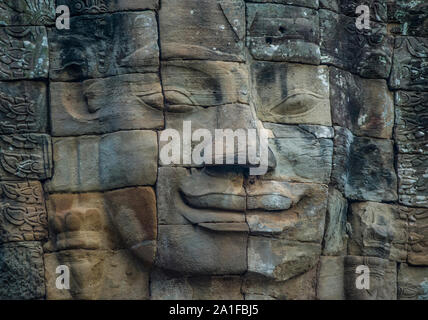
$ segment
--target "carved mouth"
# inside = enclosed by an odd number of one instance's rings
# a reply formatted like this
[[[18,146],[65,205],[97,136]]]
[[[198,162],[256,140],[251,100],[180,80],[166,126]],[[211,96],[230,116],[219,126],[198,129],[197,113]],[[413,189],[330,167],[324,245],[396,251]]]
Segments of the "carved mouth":
[[[239,176],[233,177],[221,177],[211,176],[203,171],[201,173],[197,173],[182,181],[179,191],[180,197],[184,204],[189,209],[183,211],[182,215],[193,224],[216,231],[243,231],[248,232],[248,226],[246,222],[245,213],[247,211],[255,210],[268,213],[281,212],[290,209],[293,203],[292,199],[282,192],[275,190],[275,185],[271,185],[270,189],[263,193],[253,194],[248,194],[242,185],[237,184]]]

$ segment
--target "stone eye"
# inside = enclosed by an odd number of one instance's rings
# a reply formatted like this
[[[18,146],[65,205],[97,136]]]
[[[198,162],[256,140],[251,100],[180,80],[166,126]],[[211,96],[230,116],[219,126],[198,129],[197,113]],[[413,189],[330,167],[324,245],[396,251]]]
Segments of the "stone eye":
[[[310,93],[296,93],[288,96],[273,108],[272,107],[272,112],[280,115],[293,116],[299,116],[306,113],[311,111],[314,107],[322,98],[316,94]]]

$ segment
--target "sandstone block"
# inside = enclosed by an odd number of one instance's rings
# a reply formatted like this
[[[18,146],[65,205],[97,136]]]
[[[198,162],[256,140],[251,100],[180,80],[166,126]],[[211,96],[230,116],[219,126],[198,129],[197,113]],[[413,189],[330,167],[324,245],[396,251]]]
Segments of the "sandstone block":
[[[399,152],[401,153],[428,154],[428,124],[425,119],[428,113],[428,93],[421,92],[401,91],[396,92],[396,122],[395,139],[397,143]]]
[[[108,12],[127,11],[133,11],[144,10],[149,9],[154,10],[159,8],[159,0],[92,0],[81,1],[67,0],[57,0],[57,5],[67,5],[70,9],[71,15],[92,14],[100,14]]]
[[[394,101],[392,93],[388,89],[387,84],[385,80],[377,79],[365,79],[334,67],[330,67],[330,98],[332,109],[332,116],[334,124],[347,128],[353,132],[356,136],[365,136],[369,137],[391,139],[394,123]]]
[[[346,198],[354,200],[383,201],[393,201],[397,199],[397,179],[394,167],[394,158],[393,145],[390,140],[384,140],[353,136],[349,130],[335,126],[336,134],[334,141],[334,159],[332,175],[332,181],[345,196]]]
[[[234,300],[243,300],[243,296],[240,289],[242,281],[239,276],[190,277],[184,278],[179,278],[168,275],[158,271],[152,274],[151,281],[151,299],[154,300]]]
[[[351,236],[348,242],[348,254],[358,256],[372,256],[395,261],[407,261],[407,244],[409,235],[408,218],[408,210],[395,205],[384,204],[372,202],[360,202],[351,204],[350,214],[348,218],[352,229]]]
[[[350,17],[327,10],[322,9],[319,11],[320,19],[321,41],[321,63],[330,64],[367,78],[379,78],[388,79],[391,68],[393,45],[393,38],[387,34],[387,29],[386,24],[377,22],[371,22],[371,29],[358,30],[355,23],[355,17]]]
[[[428,23],[428,10],[426,5],[426,1],[422,0],[407,1],[405,0],[395,0],[390,2],[388,8],[388,17],[390,22],[396,23],[391,31],[395,34],[406,36],[412,36],[427,37],[428,33],[427,29]]]
[[[330,186],[328,194],[328,202],[326,220],[324,240],[323,255],[330,256],[342,255],[347,252],[347,222],[348,202],[338,190]]]
[[[373,257],[345,256],[345,296],[347,300],[397,300],[397,268],[396,263],[383,259]],[[359,275],[356,271],[356,269],[360,264],[368,267],[370,271],[370,289],[358,289],[356,286],[356,279]]]
[[[178,272],[183,275],[239,275],[244,273],[247,269],[246,253],[247,247],[247,234],[243,232],[222,232],[212,231],[195,226],[189,225],[160,225],[159,228],[158,246],[156,264],[157,267],[164,269]]]
[[[224,172],[214,167],[211,169],[207,168],[200,170],[193,169],[189,171],[184,168],[176,168],[160,167],[157,185],[159,224],[173,225],[180,224],[198,224],[208,228],[216,225],[226,227],[228,223],[232,226],[239,226],[248,228],[245,222],[244,212],[246,205],[246,195],[243,185],[243,176],[232,171],[228,172]]]
[[[55,0],[3,0],[0,6],[0,26],[22,26],[26,25],[35,26],[53,24],[55,17]]]
[[[428,164],[428,155],[414,154],[398,154],[397,160],[399,183],[399,188],[398,190],[400,203],[408,206],[423,207],[428,208],[428,196],[427,192],[428,178],[427,172]]]
[[[49,64],[48,39],[45,27],[33,26],[27,27],[21,26],[19,27],[0,27],[0,44],[1,48],[0,67],[0,80],[31,79],[47,78],[48,74]]]
[[[0,82],[0,133],[5,134],[26,133],[37,132],[41,133],[46,132],[47,118],[47,98],[46,85],[42,82],[19,81],[21,82]]]
[[[52,159],[52,149],[50,136],[43,134],[18,134],[14,135],[4,135],[0,136],[0,180],[22,180],[26,179],[43,180],[51,177],[53,168]]]
[[[185,61],[168,61],[162,63],[162,76],[163,84],[168,111],[177,112],[181,109],[191,111],[193,106],[201,106],[205,107],[236,103],[248,103],[249,99],[248,76],[248,72],[242,64],[232,62],[187,60]]]
[[[247,44],[253,57],[258,60],[297,62],[311,64],[320,64],[320,55],[319,40],[320,36],[318,11],[308,8],[276,4],[263,4],[247,3]]]
[[[246,217],[251,233],[266,236],[274,235],[283,239],[306,242],[314,242],[321,243],[324,233],[324,226],[327,203],[327,187],[316,184],[289,183],[285,182],[257,180],[255,183],[247,185],[246,190],[248,195],[247,200],[247,208]]]
[[[310,66],[308,65],[258,61],[251,64],[251,73],[253,89],[256,94],[256,98],[254,102],[259,120],[263,121],[293,124],[314,124],[331,126],[330,106],[329,95],[329,72],[327,66]]]
[[[57,81],[65,81],[104,77],[131,73],[158,72],[159,66],[159,56],[157,24],[154,12],[144,11],[145,12],[115,13],[111,15],[102,15],[95,19],[90,15],[71,18],[70,23],[73,27],[68,30],[59,30],[55,28],[49,31],[50,79]]]
[[[317,294],[317,298],[321,300],[345,300],[345,290],[344,286],[345,282],[344,277],[344,256],[320,256],[320,263],[318,279]]]
[[[157,136],[155,132],[135,130],[137,131],[125,131],[97,136],[91,136],[60,138],[53,138],[55,173],[52,179],[47,184],[49,192],[74,192],[101,191],[131,186],[155,185],[157,173]]]
[[[0,245],[0,300],[23,300],[40,299],[45,296],[44,265],[42,248],[39,242],[15,242]]]
[[[88,80],[81,82],[50,82],[51,120],[52,132],[54,136],[71,136],[87,134],[105,133],[124,130],[159,129],[164,126],[163,107],[163,96],[158,74],[151,73],[143,74],[122,75],[103,79]]]
[[[266,278],[254,277],[247,277],[243,284],[243,291],[245,295],[245,300],[314,300],[316,296],[316,267],[300,275],[286,281],[279,281],[267,280]]]
[[[328,183],[330,179],[330,175],[332,166],[333,146],[332,140],[323,137],[317,138],[311,131],[307,131],[305,127],[265,123],[264,127],[273,132],[273,138],[269,139],[269,145],[274,155],[276,162],[276,167],[270,172],[263,177],[263,179],[271,179],[275,180],[295,182]],[[324,129],[328,132],[328,128]]]
[[[404,37],[400,36],[395,38],[394,55],[392,70],[390,78],[390,86],[394,89],[398,89],[422,91],[426,91],[428,88],[428,79],[426,75],[426,66],[428,59],[426,53],[428,49],[428,39],[417,37]]]
[[[220,0],[216,1],[208,0],[164,0],[159,14],[160,26],[160,36],[163,60],[182,59],[214,60],[229,61],[244,61],[244,53],[243,55],[245,32],[245,5],[243,0]]]
[[[47,214],[45,206],[45,201],[41,184],[38,182],[6,182],[0,183],[0,243],[23,241],[45,240],[48,235],[48,227]]]
[[[413,265],[417,265],[428,266],[428,209],[416,208],[407,209],[409,216],[409,243],[408,262]]]
[[[299,242],[280,239],[276,239],[250,236],[248,246],[248,273],[259,275],[278,281],[284,281],[306,272],[314,267],[318,263],[321,250],[321,244],[305,242]]]
[[[84,250],[67,250],[56,253],[49,253],[44,255],[45,264],[46,296],[48,300],[70,300],[74,299],[83,300],[144,300],[149,298],[149,278],[148,274],[129,253],[124,250],[114,251]],[[59,290],[56,286],[56,280],[58,276],[55,269],[60,265],[64,265],[68,267],[70,272],[70,290]]]
[[[398,300],[428,300],[428,268],[414,267],[401,263],[398,272]]]

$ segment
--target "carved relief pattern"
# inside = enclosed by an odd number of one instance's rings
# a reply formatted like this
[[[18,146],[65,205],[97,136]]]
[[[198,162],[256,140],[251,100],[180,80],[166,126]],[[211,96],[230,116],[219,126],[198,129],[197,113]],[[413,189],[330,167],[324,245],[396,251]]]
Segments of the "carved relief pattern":
[[[428,155],[412,154],[399,154],[398,159],[399,192],[400,202],[405,205],[423,207],[428,207],[428,194],[427,190],[428,186]]]
[[[53,23],[55,15],[55,0],[2,0],[0,3],[0,25],[44,25]]]
[[[397,124],[396,129],[396,138],[399,149],[399,152],[404,153],[428,154],[428,92],[420,92],[400,91],[396,93],[396,120]]]
[[[49,135],[37,134],[20,134],[22,135],[6,136],[7,135],[0,136],[0,178],[4,180],[25,179],[31,179],[42,180],[50,177],[52,168],[51,153],[51,141]]]
[[[423,91],[428,91],[428,38],[406,37],[398,37],[395,39],[394,58],[392,73],[390,79],[390,85],[396,89],[403,89]]]
[[[0,79],[4,79],[8,80],[15,79],[25,79],[42,78],[47,76],[48,68],[48,48],[46,31],[44,27],[0,27]]]
[[[0,183],[0,242],[23,241],[42,240],[47,237],[47,216],[42,188],[40,182],[25,182],[21,183],[11,182],[9,183]]]
[[[413,265],[421,265],[428,266],[428,209],[424,209],[412,209],[410,217],[409,248],[409,254],[408,261]]]
[[[46,129],[47,116],[46,111],[46,85],[41,82],[36,82],[24,81],[22,82],[4,82],[0,83],[0,133],[5,134],[40,132],[44,132]]]

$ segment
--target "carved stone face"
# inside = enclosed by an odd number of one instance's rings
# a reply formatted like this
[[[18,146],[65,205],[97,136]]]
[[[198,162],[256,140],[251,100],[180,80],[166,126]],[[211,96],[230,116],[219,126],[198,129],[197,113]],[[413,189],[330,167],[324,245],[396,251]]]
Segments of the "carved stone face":
[[[326,212],[327,190],[323,184],[331,172],[332,129],[320,125],[331,126],[328,67],[281,63],[253,61],[249,56],[258,54],[259,47],[253,48],[250,40],[248,49],[242,47],[243,27],[262,22],[246,21],[240,1],[196,2],[166,1],[160,13],[160,37],[162,49],[161,75],[165,100],[165,129],[176,129],[183,136],[183,121],[191,121],[192,130],[207,129],[214,135],[215,129],[270,129],[270,148],[271,152],[269,172],[263,176],[250,176],[246,165],[214,165],[206,166],[194,164],[172,166],[163,164],[161,158],[156,188],[158,211],[158,237],[156,267],[183,275],[240,275],[248,272],[280,280],[286,280],[313,267],[321,248],[322,235],[320,228]],[[296,41],[296,46],[308,46],[311,54],[299,57],[296,50],[293,61],[302,62],[318,52],[312,42],[314,35],[310,35],[307,43],[304,35]],[[309,17],[288,36],[308,31],[317,18]],[[317,171],[309,169],[315,156],[321,159],[322,169]],[[270,6],[273,11],[275,5],[260,6],[249,4],[251,10]],[[313,14],[313,10],[296,8],[303,17],[305,10]],[[260,28],[248,31],[255,38]],[[305,128],[289,124],[314,124]],[[208,10],[213,19],[205,20]],[[248,55],[248,61],[242,61],[243,55]],[[168,143],[160,141],[160,149]],[[274,11],[262,12],[268,15]]]
[[[428,146],[428,52],[426,0],[80,0],[0,0],[0,298],[97,299],[219,298],[353,299],[426,298],[428,254],[427,216]],[[249,174],[256,166],[247,154],[266,130],[268,138],[267,173],[257,176]],[[236,146],[231,151],[234,164],[217,161],[224,153],[215,137],[219,130],[230,130],[240,142],[244,132],[246,151]],[[71,11],[70,30],[55,28],[55,5],[67,5]],[[370,30],[359,30],[356,25],[356,8],[362,4],[370,6]],[[61,264],[70,267],[71,290],[57,289],[57,269]],[[370,269],[370,289],[356,289],[356,268],[362,265]],[[178,146],[178,161],[164,161],[165,149]],[[171,140],[162,138],[167,132],[177,134]]]

